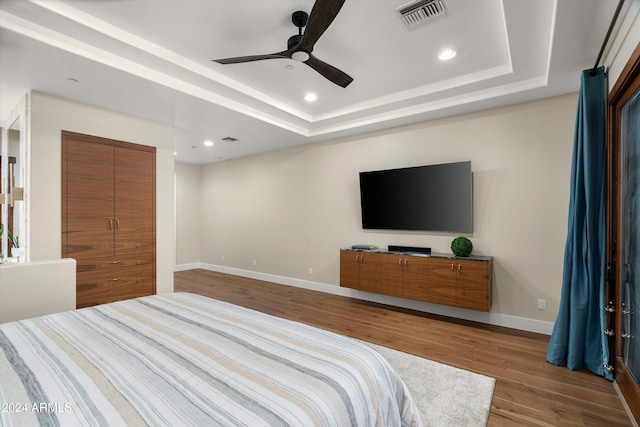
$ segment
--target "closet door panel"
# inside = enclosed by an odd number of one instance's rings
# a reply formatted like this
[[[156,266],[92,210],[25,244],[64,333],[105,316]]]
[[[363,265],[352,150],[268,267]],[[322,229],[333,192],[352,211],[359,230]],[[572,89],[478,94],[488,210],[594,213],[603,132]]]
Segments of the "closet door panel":
[[[116,147],[115,156],[115,177],[116,255],[121,256],[130,256],[153,255],[155,250],[155,153],[147,151],[120,147]]]
[[[63,148],[63,164],[65,179],[64,183],[66,187],[64,193],[62,218],[66,218],[65,231],[66,235],[63,241],[63,256],[79,259],[109,256],[113,255],[114,247],[113,229],[115,225],[113,204],[114,170],[114,150],[112,146],[88,142],[76,139],[66,139]]]

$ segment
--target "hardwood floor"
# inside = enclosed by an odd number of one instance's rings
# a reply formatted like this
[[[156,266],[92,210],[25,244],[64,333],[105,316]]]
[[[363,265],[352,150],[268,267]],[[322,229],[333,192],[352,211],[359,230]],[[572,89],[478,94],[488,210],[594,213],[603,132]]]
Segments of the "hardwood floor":
[[[496,385],[488,426],[632,426],[612,383],[586,371],[573,371],[546,363],[545,356],[549,340],[548,336],[417,312],[314,291],[203,270],[192,270],[175,273],[175,290],[200,294],[371,342],[442,363],[496,378]]]

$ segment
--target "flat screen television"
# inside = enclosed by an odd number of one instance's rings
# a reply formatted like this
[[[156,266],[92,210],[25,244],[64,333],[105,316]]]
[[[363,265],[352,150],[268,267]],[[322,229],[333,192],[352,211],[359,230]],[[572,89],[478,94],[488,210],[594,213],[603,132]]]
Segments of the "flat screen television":
[[[360,186],[362,225],[363,229],[416,230],[471,233],[473,228],[472,213],[472,184],[471,161],[365,172],[360,172]]]

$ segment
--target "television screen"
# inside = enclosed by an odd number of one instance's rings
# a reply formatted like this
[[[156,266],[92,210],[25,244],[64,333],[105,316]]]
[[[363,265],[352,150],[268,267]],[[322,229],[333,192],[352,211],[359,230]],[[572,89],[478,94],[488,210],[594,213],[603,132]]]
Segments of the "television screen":
[[[472,232],[472,184],[471,161],[366,172],[360,172],[361,209],[363,229],[423,230],[427,231]]]

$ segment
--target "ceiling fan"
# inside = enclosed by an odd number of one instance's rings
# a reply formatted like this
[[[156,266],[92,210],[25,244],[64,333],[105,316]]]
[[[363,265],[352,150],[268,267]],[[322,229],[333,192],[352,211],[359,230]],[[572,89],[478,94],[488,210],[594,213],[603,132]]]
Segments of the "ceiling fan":
[[[298,29],[298,34],[289,38],[287,50],[271,54],[246,56],[212,60],[221,64],[231,64],[256,61],[270,59],[289,58],[306,64],[334,83],[344,88],[352,82],[353,78],[342,71],[320,60],[312,54],[314,45],[334,20],[346,0],[316,0],[310,14],[303,11],[297,11],[292,14],[292,22]],[[302,27],[306,27],[303,34]]]

